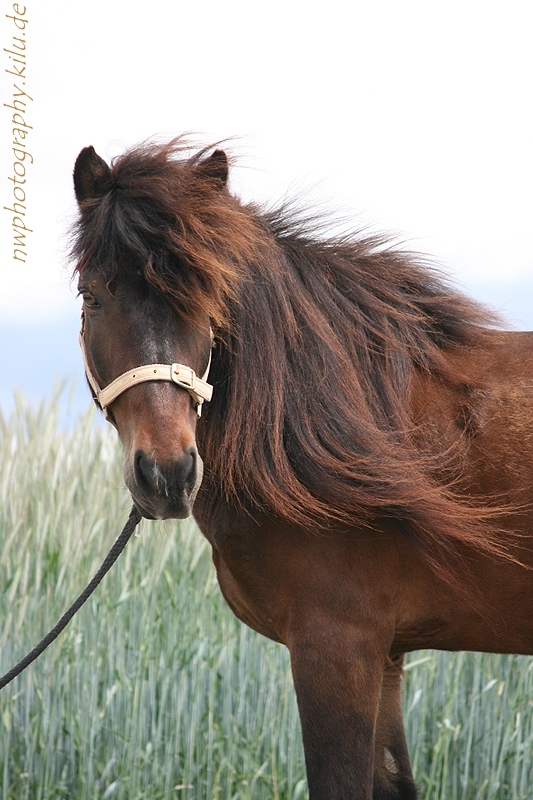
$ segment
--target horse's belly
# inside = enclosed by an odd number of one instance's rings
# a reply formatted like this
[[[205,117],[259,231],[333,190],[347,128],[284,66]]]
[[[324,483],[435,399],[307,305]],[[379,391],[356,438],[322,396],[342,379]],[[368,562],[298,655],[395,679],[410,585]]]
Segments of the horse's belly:
[[[474,564],[470,558],[468,571],[456,577],[456,587],[452,588],[419,571],[417,581],[410,581],[404,585],[403,598],[399,606],[393,651],[402,652],[429,648],[447,650],[465,650],[504,653],[533,654],[533,572],[527,564],[523,566],[503,561],[498,562],[485,556],[479,556]],[[526,550],[523,554],[526,562],[531,559]]]

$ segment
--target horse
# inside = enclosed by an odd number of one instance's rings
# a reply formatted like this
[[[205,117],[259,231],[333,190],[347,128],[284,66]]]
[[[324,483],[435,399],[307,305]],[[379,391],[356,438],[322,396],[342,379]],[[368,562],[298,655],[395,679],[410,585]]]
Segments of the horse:
[[[533,334],[506,330],[495,314],[454,288],[428,259],[395,246],[386,237],[359,233],[332,235],[321,217],[296,211],[290,204],[270,210],[240,200],[227,186],[231,161],[219,145],[196,151],[181,137],[164,143],[151,140],[128,150],[108,165],[91,146],[80,151],[73,174],[79,213],[72,234],[72,255],[83,301],[82,345],[92,396],[118,431],[124,449],[124,480],[141,515],[152,520],[193,516],[210,545],[222,594],[238,619],[288,648],[301,723],[310,800],[415,800],[417,795],[404,734],[400,696],[404,654],[422,648],[533,654],[532,527],[533,447]]]

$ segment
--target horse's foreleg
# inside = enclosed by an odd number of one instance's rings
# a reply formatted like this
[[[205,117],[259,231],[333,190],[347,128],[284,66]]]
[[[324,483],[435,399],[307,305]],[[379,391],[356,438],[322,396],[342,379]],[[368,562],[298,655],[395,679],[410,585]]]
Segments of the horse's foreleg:
[[[403,656],[397,656],[392,659],[387,659],[384,668],[375,739],[374,779],[373,800],[416,800],[417,796],[416,788],[412,775],[403,724],[400,694]]]
[[[289,645],[292,668],[302,727],[310,800],[372,800],[373,790],[375,734],[384,665],[386,656],[375,640],[351,628],[336,631],[329,627],[305,636],[298,634]]]

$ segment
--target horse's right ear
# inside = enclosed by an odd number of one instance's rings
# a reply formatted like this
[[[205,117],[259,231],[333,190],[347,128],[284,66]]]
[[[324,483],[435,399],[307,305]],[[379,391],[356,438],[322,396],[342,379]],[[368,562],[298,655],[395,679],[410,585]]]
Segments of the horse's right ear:
[[[223,150],[217,149],[210,156],[199,163],[196,168],[198,172],[199,172],[206,177],[219,180],[224,187],[227,184],[229,168],[227,155]]]
[[[91,146],[83,149],[78,156],[75,165],[73,178],[76,197],[78,204],[89,198],[94,198],[102,196],[111,189],[112,183],[112,176],[111,171],[108,165],[101,157],[97,155],[93,147]]]

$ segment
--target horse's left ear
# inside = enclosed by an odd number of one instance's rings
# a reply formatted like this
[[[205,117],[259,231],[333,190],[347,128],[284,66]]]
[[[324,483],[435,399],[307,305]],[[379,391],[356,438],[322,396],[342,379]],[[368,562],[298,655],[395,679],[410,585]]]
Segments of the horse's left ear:
[[[111,189],[112,183],[112,176],[111,171],[107,163],[97,154],[92,146],[83,149],[78,156],[75,164],[74,173],[74,184],[76,197],[79,203],[87,199],[101,196]]]
[[[225,151],[217,149],[207,158],[198,164],[197,169],[206,177],[220,180],[223,186],[227,184],[229,170],[227,157]]]

